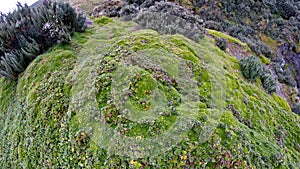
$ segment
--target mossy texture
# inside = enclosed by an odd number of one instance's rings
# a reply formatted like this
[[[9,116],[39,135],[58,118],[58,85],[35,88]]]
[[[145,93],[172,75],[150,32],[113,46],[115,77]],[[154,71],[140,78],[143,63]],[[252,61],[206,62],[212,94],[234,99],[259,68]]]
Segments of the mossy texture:
[[[1,140],[0,153],[0,168],[227,168],[298,168],[300,161],[300,138],[299,131],[300,117],[291,112],[287,102],[275,95],[268,95],[260,87],[245,80],[240,72],[238,60],[219,49],[212,38],[206,36],[197,43],[190,40],[181,35],[161,35],[152,30],[139,30],[133,22],[122,22],[116,19],[99,18],[94,27],[90,28],[87,33],[75,36],[73,44],[66,46],[57,46],[31,63],[19,80],[18,84],[0,79],[0,136]],[[172,129],[176,124],[187,130],[182,132],[182,136],[170,135],[181,140],[171,140],[168,148],[158,154],[156,150],[138,152],[139,146],[146,148],[144,141],[158,136],[170,131],[178,132]],[[127,147],[118,137],[137,143]],[[124,92],[129,95],[122,95],[123,91],[116,89],[118,85],[125,85]],[[122,114],[126,106],[133,110],[130,114]],[[160,106],[165,106],[157,113],[149,111]],[[119,104],[114,101],[124,97],[124,104]],[[190,78],[184,77],[190,73],[194,75]],[[165,145],[158,142],[157,147]],[[189,99],[190,105],[184,102]],[[189,83],[183,83],[187,78]],[[160,63],[155,65],[150,63]]]
[[[215,30],[209,29],[205,29],[209,32],[208,33],[216,37],[217,38],[223,38],[227,40],[228,42],[235,43],[242,46],[247,48],[250,52],[250,50],[247,44],[240,41],[240,40],[226,34]]]

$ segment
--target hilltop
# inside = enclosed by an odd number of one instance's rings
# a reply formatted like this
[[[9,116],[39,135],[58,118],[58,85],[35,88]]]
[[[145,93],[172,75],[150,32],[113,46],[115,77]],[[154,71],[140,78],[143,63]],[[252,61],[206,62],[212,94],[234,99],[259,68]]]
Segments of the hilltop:
[[[278,94],[265,92],[260,78],[251,81],[245,78],[241,70],[240,59],[256,53],[248,44],[228,34],[223,30],[213,30],[204,27],[197,18],[191,18],[199,29],[194,30],[198,36],[190,36],[189,29],[181,30],[182,34],[161,33],[162,30],[145,29],[142,20],[127,20],[117,17],[109,18],[105,16],[94,17],[90,16],[90,24],[84,33],[74,33],[71,43],[55,45],[32,61],[16,81],[0,78],[0,136],[1,140],[0,153],[0,168],[205,168],[297,168],[300,164],[300,117],[292,111],[288,102]],[[101,2],[91,1],[72,1],[71,3],[89,14],[96,4],[101,6]],[[261,64],[270,63],[272,59],[261,55],[260,60]],[[221,38],[226,40],[226,50],[216,43]]]

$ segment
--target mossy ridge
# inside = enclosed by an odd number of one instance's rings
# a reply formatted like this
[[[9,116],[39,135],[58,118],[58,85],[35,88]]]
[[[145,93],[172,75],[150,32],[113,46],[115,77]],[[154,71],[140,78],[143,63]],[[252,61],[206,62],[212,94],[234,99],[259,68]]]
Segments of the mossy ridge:
[[[42,125],[37,128],[32,130],[30,125],[22,125],[24,120],[31,120],[26,115],[22,114],[9,113],[5,120],[6,124],[5,137],[1,134],[1,138],[4,138],[1,150],[1,154],[5,159],[0,164],[4,168],[11,168],[12,166],[25,167],[31,167],[31,163],[37,166],[52,167],[76,167],[81,166],[98,168],[121,167],[138,167],[139,165],[157,167],[161,166],[176,167],[226,167],[225,164],[219,166],[219,160],[225,159],[230,161],[231,166],[237,165],[241,163],[240,167],[257,167],[257,168],[295,166],[299,163],[299,151],[296,144],[300,142],[298,131],[300,118],[286,110],[276,102],[272,101],[272,97],[266,94],[259,88],[254,85],[244,81],[240,72],[236,72],[238,65],[233,58],[226,54],[222,54],[219,50],[210,48],[215,45],[207,38],[200,42],[200,52],[207,52],[202,56],[211,57],[215,57],[220,59],[220,63],[224,61],[222,65],[226,74],[227,104],[233,104],[243,117],[251,120],[254,127],[251,129],[238,121],[230,111],[226,111],[221,118],[221,122],[215,132],[208,141],[201,144],[196,142],[197,134],[201,132],[203,123],[196,124],[190,132],[189,137],[176,147],[163,156],[153,159],[143,159],[133,160],[129,158],[112,155],[107,154],[105,150],[101,149],[93,142],[88,142],[89,133],[83,133],[78,130],[78,120],[71,112],[71,123],[67,123],[69,127],[63,127],[69,116],[60,119],[63,121],[62,126],[55,126],[54,122],[48,123],[42,121]],[[55,89],[62,89],[61,85],[54,85],[63,81],[69,70],[62,70],[69,61],[56,67],[50,68],[43,73],[37,71],[47,67],[47,62],[42,63],[42,59],[32,64],[36,69],[32,68],[27,70],[17,87],[21,101],[28,99],[24,104],[34,102],[38,94],[34,91],[40,87],[33,87],[36,85],[41,87],[48,83],[48,79],[51,79],[50,86],[55,86],[53,90],[48,92],[58,94]],[[287,133],[283,131],[283,136],[286,137],[283,149],[275,141],[275,135],[274,131],[279,130],[281,124]],[[2,98],[13,96],[14,89],[8,89],[9,85],[3,85],[8,92]],[[63,84],[65,89],[63,90],[67,97],[73,84]],[[202,88],[206,82],[209,89],[209,77],[203,73],[199,72],[199,76],[208,80],[202,83]],[[53,154],[49,152],[43,155],[40,148],[45,149],[53,146]],[[279,156],[275,156],[279,152],[283,152],[286,156],[282,164],[278,163],[282,160]],[[61,52],[53,51],[48,54],[49,59]],[[30,150],[26,150],[23,145],[27,143],[31,141]],[[34,110],[43,110],[42,103]],[[246,95],[248,105],[241,101]],[[176,36],[169,36],[174,37],[179,41],[187,41]],[[275,147],[264,146],[270,142]],[[7,152],[7,147],[11,148],[14,152]],[[47,145],[39,147],[48,141],[51,141]],[[46,134],[54,138],[42,137]],[[25,94],[30,92],[32,97],[29,97]],[[54,72],[53,76],[45,72]],[[8,103],[14,104],[8,100],[4,100]],[[243,153],[239,154],[241,147]],[[26,75],[30,77],[26,81]],[[200,92],[204,96],[208,94]],[[59,64],[59,59],[51,61],[57,61]],[[206,65],[200,62],[199,65]],[[80,56],[84,58],[84,53]],[[231,155],[226,155],[228,151]],[[212,65],[218,67],[221,65]],[[30,135],[34,133],[38,133],[35,135]],[[187,53],[186,49],[182,49]],[[57,80],[54,76],[58,76]],[[33,143],[30,139],[34,139]],[[198,69],[201,70],[202,66]]]
[[[209,29],[205,29],[209,32],[208,33],[218,38],[223,38],[227,40],[229,41],[227,42],[235,43],[242,46],[247,48],[248,51],[251,51],[249,47],[246,43],[241,42],[240,40],[226,34],[215,30]]]

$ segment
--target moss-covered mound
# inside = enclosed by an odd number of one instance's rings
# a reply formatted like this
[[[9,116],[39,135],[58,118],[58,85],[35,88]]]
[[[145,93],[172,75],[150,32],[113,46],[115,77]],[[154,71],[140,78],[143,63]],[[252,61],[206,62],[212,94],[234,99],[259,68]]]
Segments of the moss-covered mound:
[[[0,168],[199,168],[297,168],[300,163],[300,136],[299,132],[300,118],[291,111],[287,103],[281,97],[266,94],[258,84],[246,81],[241,74],[238,60],[218,48],[212,38],[206,36],[197,43],[180,35],[161,35],[152,30],[141,30],[132,22],[122,22],[118,20],[106,18],[95,19],[95,26],[83,34],[75,34],[72,45],[58,46],[40,56],[28,67],[17,83],[1,79],[0,84]]]

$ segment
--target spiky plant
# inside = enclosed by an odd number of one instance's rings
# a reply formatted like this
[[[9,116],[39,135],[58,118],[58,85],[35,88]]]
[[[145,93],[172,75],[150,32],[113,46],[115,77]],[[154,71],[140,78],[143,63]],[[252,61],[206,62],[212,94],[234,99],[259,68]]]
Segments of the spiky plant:
[[[86,19],[84,15],[78,13],[68,3],[54,2],[49,1],[36,8],[32,8],[25,4],[23,7],[19,2],[17,5],[17,9],[11,13],[5,14],[0,13],[0,76],[11,79],[17,79],[18,75],[23,72],[30,63],[33,60],[40,54],[45,51],[50,47],[58,43],[69,43],[71,40],[71,36],[75,31],[82,32],[86,29],[85,21]]]
[[[240,61],[240,65],[243,76],[247,79],[251,81],[253,81],[257,78],[260,77],[262,69],[260,61],[257,57],[253,56],[249,56],[245,58],[244,58]]]
[[[260,78],[262,82],[262,84],[264,88],[267,93],[271,93],[276,92],[276,81],[274,77],[272,75],[269,70],[265,69],[262,73]]]

